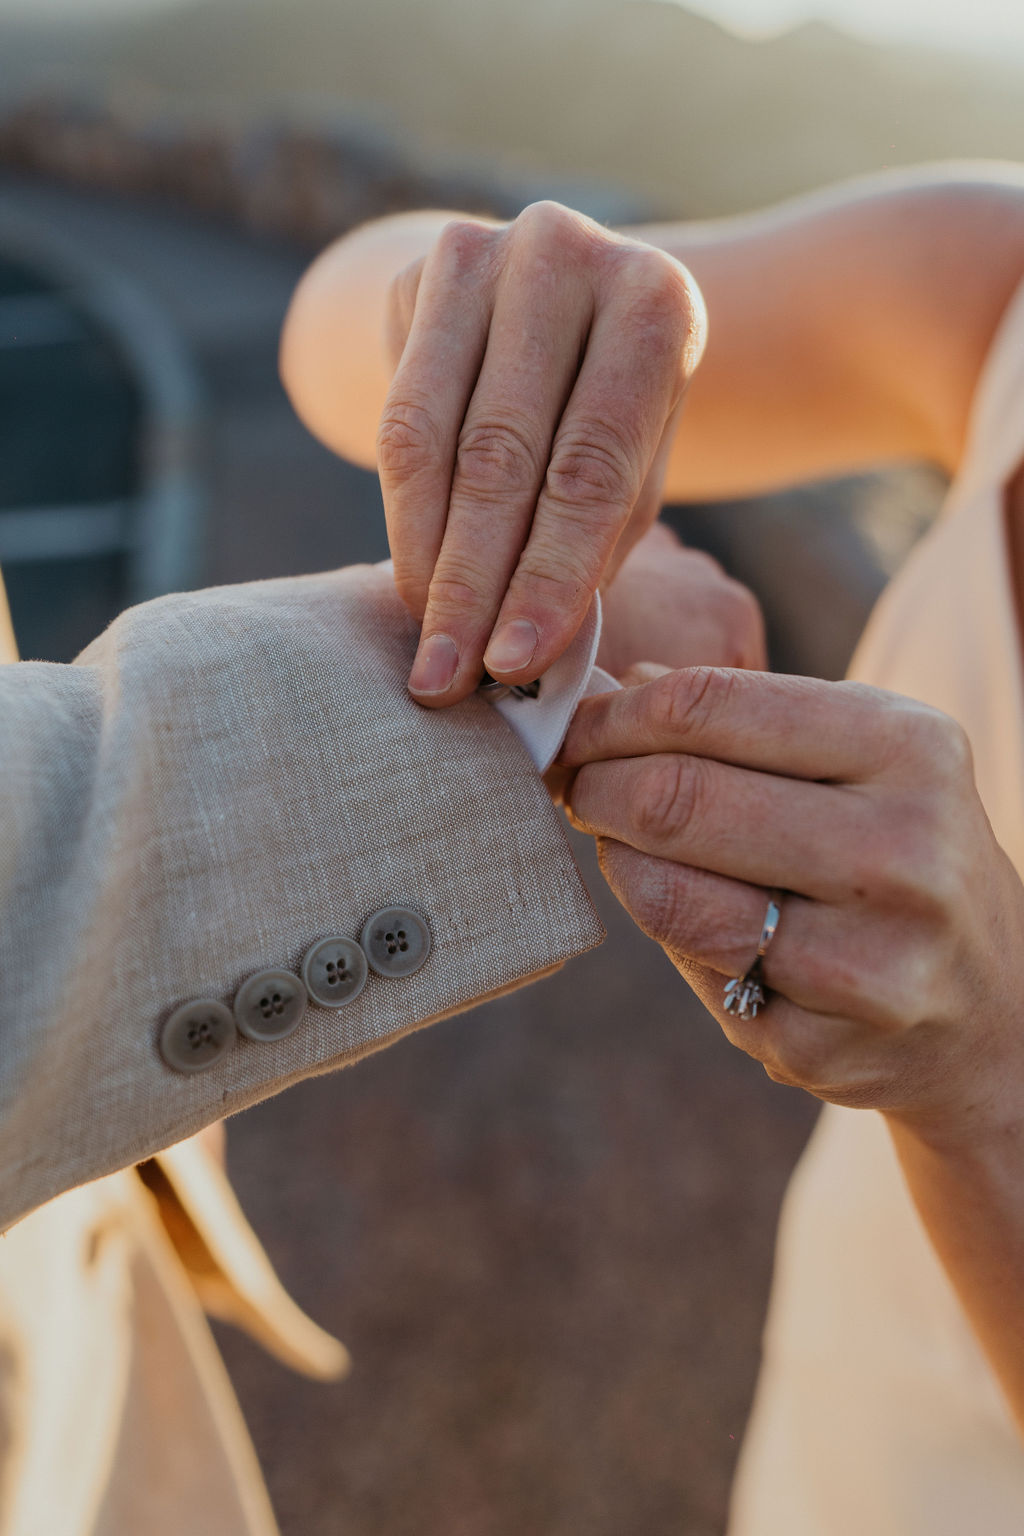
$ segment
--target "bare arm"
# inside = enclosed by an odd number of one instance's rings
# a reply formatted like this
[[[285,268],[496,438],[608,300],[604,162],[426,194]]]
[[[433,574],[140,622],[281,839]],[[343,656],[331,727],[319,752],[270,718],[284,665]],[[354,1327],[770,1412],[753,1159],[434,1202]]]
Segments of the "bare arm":
[[[958,463],[976,378],[998,320],[1024,270],[1024,169],[990,164],[973,167],[943,167],[865,178],[740,219],[637,230],[687,264],[702,288],[710,317],[708,347],[690,390],[669,473],[668,494],[681,499],[752,493],[795,481],[894,460],[928,457],[952,472]]]
[[[886,1117],[910,1192],[933,1245],[1003,1389],[1022,1436],[1024,1432],[1024,1115],[1018,1098],[1017,1115],[985,1134],[963,1136],[952,1144],[920,1136],[893,1117]],[[1019,1079],[1013,1089],[1020,1095]]]
[[[709,498],[754,492],[789,482],[890,460],[928,457],[952,470],[959,457],[974,382],[997,321],[1024,269],[1024,170],[999,164],[938,167],[862,179],[749,216],[705,223],[637,227],[626,233],[664,249],[689,267],[705,296],[710,322],[705,355],[691,386],[664,487],[667,499]],[[282,374],[293,401],[311,430],[344,456],[373,467],[377,425],[394,366],[385,338],[388,299],[394,276],[428,250],[452,214],[429,211],[380,221],[344,237],[317,260],[298,289],[282,338]]]

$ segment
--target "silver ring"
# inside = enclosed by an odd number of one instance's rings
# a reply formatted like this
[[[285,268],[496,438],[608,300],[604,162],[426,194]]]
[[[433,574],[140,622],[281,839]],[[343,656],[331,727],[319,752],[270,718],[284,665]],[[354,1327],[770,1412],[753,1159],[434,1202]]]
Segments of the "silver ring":
[[[728,981],[724,990],[724,1008],[727,1013],[734,1014],[741,1022],[756,1019],[759,1009],[766,1006],[766,997],[763,985],[763,959],[776,933],[781,913],[782,892],[774,889],[770,894],[755,957],[751,965],[743,974]]]

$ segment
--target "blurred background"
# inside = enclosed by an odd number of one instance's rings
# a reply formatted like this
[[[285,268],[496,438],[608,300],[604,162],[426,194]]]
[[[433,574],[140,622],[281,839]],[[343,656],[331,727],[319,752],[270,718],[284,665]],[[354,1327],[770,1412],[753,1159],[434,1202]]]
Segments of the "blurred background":
[[[511,216],[538,196],[554,196],[608,222],[735,212],[855,172],[955,155],[1024,159],[1024,11],[1016,0],[703,0],[692,7],[656,0],[0,0],[0,554],[23,655],[67,661],[125,604],[168,590],[333,567],[387,553],[377,482],[321,450],[294,419],[277,380],[275,354],[282,313],[303,266],[320,246],[367,217],[425,204]],[[753,1386],[779,1200],[816,1108],[730,1049],[658,950],[635,932],[604,892],[588,846],[576,838],[580,862],[610,931],[606,946],[544,984],[437,1027],[343,1074],[303,1085],[231,1122],[230,1164],[244,1203],[292,1291],[353,1349],[355,1374],[333,1389],[297,1381],[238,1335],[219,1335],[261,1455],[285,1536],[718,1536]],[[838,677],[876,594],[934,515],[944,486],[930,466],[913,465],[739,504],[669,508],[666,517],[759,592],[776,667]]]

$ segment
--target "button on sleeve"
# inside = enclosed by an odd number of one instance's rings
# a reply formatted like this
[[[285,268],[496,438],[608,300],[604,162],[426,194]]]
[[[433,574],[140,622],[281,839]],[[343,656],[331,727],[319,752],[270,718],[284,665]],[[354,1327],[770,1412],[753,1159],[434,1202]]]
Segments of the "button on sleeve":
[[[343,936],[331,936],[318,941],[307,953],[302,964],[302,976],[311,1000],[320,1007],[337,1009],[353,1001],[364,989],[368,975],[367,955],[356,941]]]
[[[160,1054],[167,1065],[181,1073],[199,1073],[212,1066],[230,1051],[236,1040],[235,1020],[230,1010],[220,1001],[209,999],[196,999],[175,1009],[164,1024],[159,1037]]]
[[[371,968],[380,975],[392,977],[408,977],[419,971],[429,957],[432,946],[431,934],[424,918],[413,909],[405,907],[390,907],[378,911],[367,920],[362,932],[362,945]]]
[[[301,980],[289,971],[278,969],[269,969],[254,974],[243,983],[234,1000],[234,1016],[238,1029],[250,1040],[266,1043],[281,1040],[291,1035],[301,1022],[307,1008],[307,991]]]

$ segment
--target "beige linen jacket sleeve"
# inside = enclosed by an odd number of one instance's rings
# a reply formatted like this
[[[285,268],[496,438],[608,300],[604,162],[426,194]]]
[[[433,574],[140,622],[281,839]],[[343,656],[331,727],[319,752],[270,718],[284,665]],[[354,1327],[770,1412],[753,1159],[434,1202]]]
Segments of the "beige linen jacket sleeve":
[[[354,567],[339,572],[175,595],[127,611],[69,666],[29,662],[0,667],[0,1228],[73,1186],[133,1164],[303,1077],[347,1064],[417,1028],[536,978],[601,941],[603,933],[542,782],[511,728],[479,697],[443,713],[419,709],[404,688],[417,637],[385,567]],[[340,1011],[311,1006],[293,1035],[269,1044],[236,1036],[226,1054],[201,1073],[176,1073],[160,1056],[160,1032],[171,1012],[195,997],[230,1003],[246,977],[272,966],[298,974],[303,954],[324,935],[359,936],[367,916],[388,905],[412,906],[426,918],[433,945],[424,968],[405,978],[372,974],[361,994]]]

